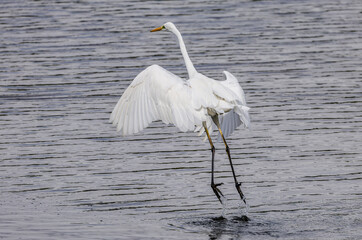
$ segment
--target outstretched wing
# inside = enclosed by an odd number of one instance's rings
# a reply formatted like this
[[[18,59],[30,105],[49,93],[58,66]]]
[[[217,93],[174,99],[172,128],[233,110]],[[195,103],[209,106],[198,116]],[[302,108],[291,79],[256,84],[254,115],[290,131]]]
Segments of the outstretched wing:
[[[233,102],[235,103],[234,109],[227,113],[220,116],[220,125],[225,137],[229,136],[235,129],[243,123],[245,127],[248,127],[250,123],[250,119],[248,111],[250,109],[246,105],[245,95],[243,90],[238,81],[230,72],[224,71],[226,77],[225,81],[218,82],[233,92],[235,97],[236,97]],[[218,140],[221,139],[219,135]]]
[[[239,101],[245,106],[246,106],[245,94],[236,77],[231,74],[231,73],[227,71],[223,71],[226,77],[226,80],[224,81],[220,81],[221,84],[229,89],[235,93],[238,98]]]
[[[122,135],[130,135],[139,132],[148,126],[152,121],[161,120],[167,124],[171,123],[178,127],[181,131],[186,131],[193,130],[196,125],[201,125],[201,120],[197,117],[197,113],[191,106],[191,88],[182,79],[161,67],[157,65],[152,65],[139,74],[125,91],[115,107],[111,115],[110,120],[117,127],[117,131],[122,131]]]

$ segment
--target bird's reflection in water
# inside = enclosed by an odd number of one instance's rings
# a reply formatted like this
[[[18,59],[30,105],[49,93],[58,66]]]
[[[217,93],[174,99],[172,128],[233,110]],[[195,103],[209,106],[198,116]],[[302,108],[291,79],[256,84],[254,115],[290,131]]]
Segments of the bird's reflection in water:
[[[219,217],[217,218],[213,218],[211,221],[211,225],[210,223],[211,230],[209,234],[209,239],[212,240],[216,240],[220,238],[223,234],[226,228],[227,224],[227,219],[223,217]]]
[[[225,234],[230,235],[234,237],[238,237],[242,235],[243,229],[243,227],[247,226],[247,222],[251,219],[244,215],[240,217],[234,217],[231,219],[229,219],[222,217],[212,219],[213,223],[212,224],[212,228],[209,234],[209,239],[211,240],[215,240],[219,239]]]
[[[242,236],[244,230],[248,225],[250,219],[246,216],[244,215],[240,217],[233,217],[229,219],[222,216],[209,219],[206,219],[198,221],[194,221],[189,224],[193,224],[192,225],[205,228],[209,230],[209,239],[211,240],[215,240],[220,239],[225,235],[231,236],[237,238]]]

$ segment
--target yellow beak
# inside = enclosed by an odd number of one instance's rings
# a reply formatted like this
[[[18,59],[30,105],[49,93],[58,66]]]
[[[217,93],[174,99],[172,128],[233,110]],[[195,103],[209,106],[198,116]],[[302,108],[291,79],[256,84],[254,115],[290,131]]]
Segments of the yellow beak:
[[[161,31],[163,28],[163,26],[156,28],[150,31],[150,32]]]

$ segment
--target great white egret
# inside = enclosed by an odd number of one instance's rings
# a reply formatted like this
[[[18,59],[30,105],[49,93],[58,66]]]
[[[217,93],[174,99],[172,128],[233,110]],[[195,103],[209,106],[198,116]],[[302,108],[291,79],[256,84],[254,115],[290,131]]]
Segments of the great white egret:
[[[242,200],[246,203],[245,198],[240,188],[241,184],[237,180],[230,154],[230,151],[225,139],[231,133],[242,124],[247,127],[250,122],[248,111],[249,109],[246,105],[244,93],[238,81],[231,73],[224,71],[226,78],[224,81],[217,81],[207,77],[202,74],[197,72],[190,59],[181,35],[173,23],[169,22],[150,31],[153,32],[164,30],[168,30],[177,36],[182,54],[188,71],[189,79],[186,81],[157,65],[150,66],[136,76],[130,85],[124,92],[115,107],[109,120],[117,127],[117,131],[121,131],[123,135],[129,135],[137,133],[147,127],[152,121],[161,120],[167,124],[172,123],[183,132],[191,130],[198,131],[202,134],[205,132],[210,144],[212,153],[211,176],[211,186],[213,191],[222,204],[222,194],[218,187],[221,183],[215,184],[214,179],[214,161],[215,149],[210,135],[212,131],[213,124],[215,124],[225,145],[236,188]]]

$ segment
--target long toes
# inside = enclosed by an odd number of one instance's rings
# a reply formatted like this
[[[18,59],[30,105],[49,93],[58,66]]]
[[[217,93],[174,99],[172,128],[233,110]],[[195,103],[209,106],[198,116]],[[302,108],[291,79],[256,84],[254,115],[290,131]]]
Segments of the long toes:
[[[220,183],[216,184],[212,183],[211,186],[213,190],[218,192],[221,196],[224,196],[220,190],[219,191],[218,186],[222,185],[224,183]]]
[[[214,192],[217,192],[218,193],[222,196],[224,196],[221,191],[222,190],[219,190],[215,185],[213,188]]]
[[[222,196],[224,197],[223,193],[217,188],[216,187],[217,192]]]
[[[223,193],[219,190],[221,189],[218,189],[218,186],[222,185],[224,183],[220,183],[216,184],[212,183],[211,186],[215,195],[216,195],[221,204],[223,204],[222,199],[221,201],[221,197],[224,197]]]
[[[219,191],[216,190],[218,189],[213,189],[214,193],[222,205],[222,202],[220,194],[223,196],[221,192]]]
[[[242,191],[240,187],[242,183],[240,182],[235,184],[238,192],[243,202],[246,204],[246,200],[244,194],[243,195]]]

